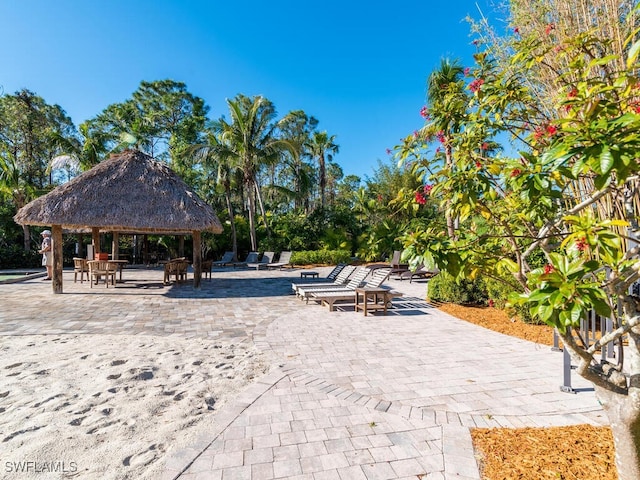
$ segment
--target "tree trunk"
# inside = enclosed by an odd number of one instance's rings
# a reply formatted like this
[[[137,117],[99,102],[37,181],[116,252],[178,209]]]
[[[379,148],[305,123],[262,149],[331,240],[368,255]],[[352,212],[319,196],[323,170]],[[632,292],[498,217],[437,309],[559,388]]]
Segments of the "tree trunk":
[[[602,403],[609,420],[614,439],[615,449],[615,459],[619,480],[635,480],[640,479],[640,405],[638,401],[638,393],[628,396],[615,393],[596,387],[597,396]]]
[[[326,170],[324,154],[319,155],[319,177],[320,188],[321,206],[324,210],[325,204],[325,200],[326,178]]]
[[[225,196],[229,217],[230,223],[232,244],[233,258],[234,262],[238,260],[237,255],[237,235],[235,223],[234,213],[231,198],[231,194],[230,185],[225,183]]]
[[[268,225],[266,219],[266,213],[265,211],[260,188],[258,182],[255,182],[255,188],[256,194],[260,208],[261,212],[262,219],[267,233],[267,235],[270,239],[271,233]]]
[[[250,234],[251,246],[251,251],[257,251],[257,240],[255,222],[255,209],[254,196],[252,191],[251,184],[247,184],[247,188],[248,208]]]
[[[451,240],[455,240],[455,222],[450,212],[450,200],[447,200],[446,215],[445,213],[448,236]],[[447,145],[445,147],[445,159],[447,167],[451,168],[453,164],[451,147]]]

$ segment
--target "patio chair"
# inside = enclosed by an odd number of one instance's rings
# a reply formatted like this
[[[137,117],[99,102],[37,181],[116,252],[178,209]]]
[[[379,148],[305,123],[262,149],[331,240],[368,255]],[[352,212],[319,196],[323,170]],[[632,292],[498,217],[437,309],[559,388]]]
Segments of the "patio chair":
[[[292,254],[292,251],[282,251],[280,255],[278,262],[273,262],[266,266],[269,269],[276,268],[281,269],[288,266],[292,266],[290,262]]]
[[[334,311],[335,303],[339,301],[352,301],[355,305],[356,297],[356,289],[360,286],[356,286],[352,288],[346,288],[339,290],[313,291],[309,293],[309,298],[324,305],[328,306],[330,311]],[[377,268],[372,274],[369,280],[363,286],[363,288],[379,288],[391,274],[391,269]],[[386,298],[390,301],[394,297],[403,296],[400,292],[389,290]]]
[[[343,285],[327,286],[315,288],[311,287],[298,289],[298,295],[308,303],[309,298],[313,298],[314,294],[320,294],[324,292],[349,291],[353,291],[363,283],[364,279],[368,276],[371,271],[365,267],[358,267],[350,277],[347,283]]]
[[[223,255],[221,259],[216,261],[212,261],[212,266],[225,266],[230,265],[238,262],[234,262],[234,252],[232,251],[228,251],[223,254]]]
[[[342,265],[336,273],[337,266],[327,277],[327,280],[333,280],[331,281],[317,281],[313,283],[292,282],[292,288],[295,294],[301,296],[298,292],[299,289],[303,291],[306,289],[327,287],[340,286],[344,286],[347,282],[352,273],[356,270],[356,266],[346,265]],[[329,275],[334,274],[332,279]]]
[[[176,282],[179,283],[187,280],[187,271],[189,263],[185,258],[178,258],[171,260],[164,265],[164,284],[167,285],[170,283],[171,276],[175,276]]]
[[[429,279],[433,278],[435,276],[439,273],[439,270],[427,270],[422,263],[414,271],[410,270],[401,273],[398,277],[401,281],[408,278],[411,283],[414,278]]]
[[[252,264],[258,263],[259,257],[259,256],[258,252],[249,252],[247,256],[244,261],[240,261],[235,264],[235,266],[249,266],[247,265],[254,263]]]
[[[272,261],[274,257],[274,252],[264,252],[260,261],[254,262],[247,262],[247,268],[254,268],[259,271],[261,268],[267,268]]]
[[[87,279],[90,280],[89,273],[89,268],[86,259],[82,258],[75,257],[73,258],[74,264],[74,283],[78,282],[77,281],[77,275],[80,274],[81,278],[81,283],[83,283],[83,279],[86,272]]]
[[[108,288],[110,282],[115,288],[115,279],[118,268],[117,264],[102,260],[93,260],[87,262],[89,270],[89,276],[91,289],[95,280],[96,286],[100,278],[104,277],[106,287]]]
[[[211,278],[211,273],[213,262],[212,260],[206,260],[201,262],[202,276],[204,277],[208,275],[208,278]]]
[[[391,270],[391,274],[401,274],[409,270],[409,265],[400,263],[402,251],[394,251],[392,259],[390,263]]]
[[[337,277],[342,271],[346,266],[346,264],[337,264],[332,270],[325,278],[319,279],[313,283],[307,283],[307,280],[292,283],[292,288],[295,292],[299,286],[310,286],[322,284],[333,284]],[[350,267],[353,269],[356,267]]]

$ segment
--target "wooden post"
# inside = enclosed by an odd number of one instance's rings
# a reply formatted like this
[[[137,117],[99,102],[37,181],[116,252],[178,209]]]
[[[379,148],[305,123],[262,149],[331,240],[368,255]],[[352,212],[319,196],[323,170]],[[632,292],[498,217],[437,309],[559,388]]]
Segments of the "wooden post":
[[[201,246],[201,233],[197,231],[192,232],[193,246],[193,257],[194,279],[194,288],[199,290],[201,286],[202,269]]]
[[[178,249],[178,257],[183,257],[185,256],[184,251],[184,235],[178,235],[178,244],[179,242]]]
[[[78,251],[76,252],[76,256],[80,258],[84,258],[85,257],[83,251],[84,251],[83,242],[83,235],[82,233],[78,233],[77,235]]]
[[[119,260],[119,232],[113,232],[112,247],[112,259],[115,260]]]
[[[53,294],[59,294],[63,293],[63,250],[62,227],[61,225],[52,225],[52,243],[53,263],[52,284]]]
[[[99,227],[92,227],[92,243],[94,246],[94,254],[101,253]]]

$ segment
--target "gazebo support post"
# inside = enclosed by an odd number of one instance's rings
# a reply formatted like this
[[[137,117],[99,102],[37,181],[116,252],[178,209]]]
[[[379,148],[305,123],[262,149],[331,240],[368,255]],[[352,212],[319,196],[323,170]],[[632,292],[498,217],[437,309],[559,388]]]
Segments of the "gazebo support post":
[[[185,256],[184,251],[185,242],[184,241],[184,235],[178,235],[178,257],[183,257]]]
[[[76,253],[76,257],[84,258],[83,247],[83,234],[78,232],[77,236],[77,240],[78,248]]]
[[[53,262],[52,285],[53,293],[58,294],[63,293],[63,248],[62,225],[52,225]]]
[[[92,227],[92,243],[94,247],[94,254],[96,254],[101,252],[100,241],[100,235],[99,231],[100,231],[99,227]]]
[[[201,235],[200,231],[192,231],[193,249],[193,257],[194,279],[194,289],[200,289],[201,283],[202,270],[201,259]]]
[[[112,259],[115,260],[119,260],[119,232],[115,231],[113,232],[112,247]]]

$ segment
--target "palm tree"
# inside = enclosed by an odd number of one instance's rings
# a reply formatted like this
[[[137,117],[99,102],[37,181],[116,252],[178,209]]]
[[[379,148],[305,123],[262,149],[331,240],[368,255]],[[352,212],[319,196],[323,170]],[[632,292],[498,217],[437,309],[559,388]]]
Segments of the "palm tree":
[[[326,173],[325,154],[330,162],[332,159],[332,154],[335,154],[339,152],[339,147],[335,142],[336,135],[329,136],[326,131],[321,132],[313,132],[308,145],[309,150],[312,156],[317,158],[319,167],[319,179],[321,202],[321,208],[325,207]]]
[[[221,143],[226,150],[224,156],[233,160],[243,173],[243,180],[247,193],[250,234],[252,250],[258,250],[255,220],[256,213],[255,196],[261,197],[257,177],[262,164],[268,163],[278,156],[277,140],[276,135],[278,124],[275,120],[276,112],[274,105],[267,99],[261,96],[249,97],[239,94],[232,100],[227,100],[230,112],[230,119],[228,123],[223,117],[217,122]],[[262,206],[261,198],[257,199]]]
[[[438,135],[443,145],[446,166],[450,168],[453,164],[451,138],[453,134],[457,133],[461,130],[466,111],[467,99],[463,78],[464,70],[458,61],[444,58],[441,62],[440,67],[430,74],[427,81],[427,96],[430,115],[432,120],[426,127],[427,131],[430,135]],[[446,220],[448,233],[450,238],[455,238],[455,220],[447,213]]]

